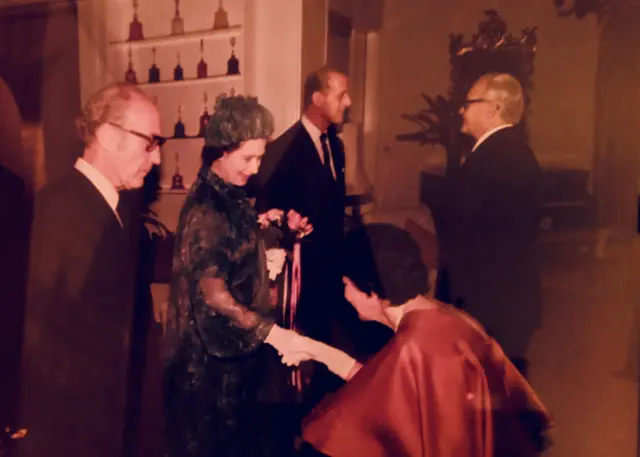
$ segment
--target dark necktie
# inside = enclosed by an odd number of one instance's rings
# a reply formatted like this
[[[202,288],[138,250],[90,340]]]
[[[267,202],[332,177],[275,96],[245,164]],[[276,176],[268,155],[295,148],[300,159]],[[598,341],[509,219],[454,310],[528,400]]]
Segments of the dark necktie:
[[[331,167],[331,162],[329,149],[328,144],[328,137],[326,133],[322,133],[320,137],[322,147],[323,155],[323,164],[325,169],[331,178],[333,178],[333,173]]]

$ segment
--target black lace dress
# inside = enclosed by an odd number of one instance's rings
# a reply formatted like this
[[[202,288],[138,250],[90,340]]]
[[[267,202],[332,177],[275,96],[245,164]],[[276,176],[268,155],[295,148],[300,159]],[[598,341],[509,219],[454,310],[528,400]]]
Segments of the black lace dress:
[[[242,189],[227,183],[208,169],[203,169],[191,189],[180,215],[173,265],[166,344],[167,355],[164,376],[164,404],[169,455],[173,457],[199,456],[254,457],[274,455],[273,421],[266,414],[264,405],[273,401],[275,395],[269,378],[277,355],[271,346],[263,343],[272,326],[264,250],[260,240],[255,212]]]

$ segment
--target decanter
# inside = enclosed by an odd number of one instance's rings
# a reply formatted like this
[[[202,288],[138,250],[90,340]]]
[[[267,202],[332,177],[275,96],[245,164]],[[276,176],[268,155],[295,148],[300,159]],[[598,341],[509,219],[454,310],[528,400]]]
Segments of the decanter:
[[[174,80],[177,81],[184,80],[184,73],[183,68],[180,63],[180,54],[178,51],[177,56],[177,64],[175,68],[174,69]]]
[[[185,126],[182,120],[181,115],[182,111],[182,107],[183,106],[179,105],[178,110],[178,118],[174,126],[174,137],[177,138],[184,138],[186,137]]]
[[[236,42],[236,37],[231,37],[230,41],[232,48],[231,56],[228,60],[227,65],[227,75],[233,75],[240,74],[239,64],[240,65],[239,61],[235,55],[234,49]]]
[[[175,14],[172,20],[171,25],[171,35],[177,35],[184,34],[184,19],[180,15],[180,10],[179,8],[180,0],[175,0]]]
[[[132,56],[132,52],[131,47],[129,47],[128,54],[128,68],[125,73],[125,82],[127,82],[131,84],[137,84],[137,76],[135,70],[133,69]]]
[[[201,39],[200,44],[200,49],[201,59],[197,66],[197,78],[206,78],[208,73],[208,66],[206,62],[204,60],[204,41],[205,40]]]
[[[138,20],[138,0],[133,0],[133,5],[134,13],[132,21],[130,22],[129,33],[129,41],[138,41],[144,39],[143,31],[143,27],[142,23]]]
[[[214,21],[213,30],[217,30],[229,28],[228,13],[224,9],[222,0],[219,0],[219,5],[217,10],[214,15]]]
[[[207,104],[208,100],[208,96],[206,92],[204,95],[204,101],[205,105],[204,110],[199,120],[199,129],[198,136],[203,137],[205,136],[206,129],[210,119],[210,116],[208,110]]]
[[[149,83],[156,83],[160,82],[160,70],[156,64],[156,48],[154,47],[152,48],[153,58],[152,65],[149,69],[148,73],[149,79]]]

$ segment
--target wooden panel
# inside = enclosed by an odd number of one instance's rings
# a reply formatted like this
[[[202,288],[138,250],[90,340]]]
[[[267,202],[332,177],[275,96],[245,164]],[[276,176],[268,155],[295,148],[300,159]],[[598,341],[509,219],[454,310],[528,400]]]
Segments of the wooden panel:
[[[42,125],[43,131],[46,173],[48,179],[57,177],[73,163],[81,146],[75,130],[75,119],[80,109],[77,10],[74,2],[41,2],[0,9],[0,76],[4,77],[14,94],[24,122],[34,125]]]

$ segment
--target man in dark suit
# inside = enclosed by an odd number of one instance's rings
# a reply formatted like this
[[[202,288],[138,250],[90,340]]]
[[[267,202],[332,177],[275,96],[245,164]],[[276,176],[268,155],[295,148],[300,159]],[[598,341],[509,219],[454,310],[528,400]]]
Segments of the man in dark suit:
[[[336,127],[344,123],[345,111],[351,104],[347,76],[333,68],[323,67],[312,73],[305,79],[303,96],[304,112],[302,118],[268,146],[257,179],[258,186],[257,205],[259,209],[279,208],[286,212],[291,209],[308,218],[314,229],[311,235],[302,240],[302,287],[296,315],[296,322],[299,331],[313,338],[333,344],[333,325],[344,302],[340,266],[340,251],[344,233],[345,161],[344,147],[336,132]],[[314,390],[318,399],[324,392],[323,387]]]
[[[154,104],[142,91],[131,85],[113,83],[99,91],[88,100],[79,123],[85,146],[82,156],[64,178],[48,184],[36,194],[32,230],[28,296],[23,354],[20,425],[28,429],[28,435],[17,448],[18,455],[26,457],[86,455],[112,457],[124,455],[123,440],[135,263],[126,234],[127,216],[119,212],[119,191],[139,188],[152,166],[160,162],[160,117]]]
[[[452,199],[453,209],[450,230],[453,253],[450,269],[451,299],[481,322],[522,370],[530,339],[540,323],[540,277],[535,247],[540,211],[540,186],[541,170],[520,126],[516,125],[521,121],[524,109],[524,98],[521,86],[517,80],[508,74],[486,74],[471,87],[461,110],[463,118],[462,132],[477,140],[461,169],[458,185]]]

